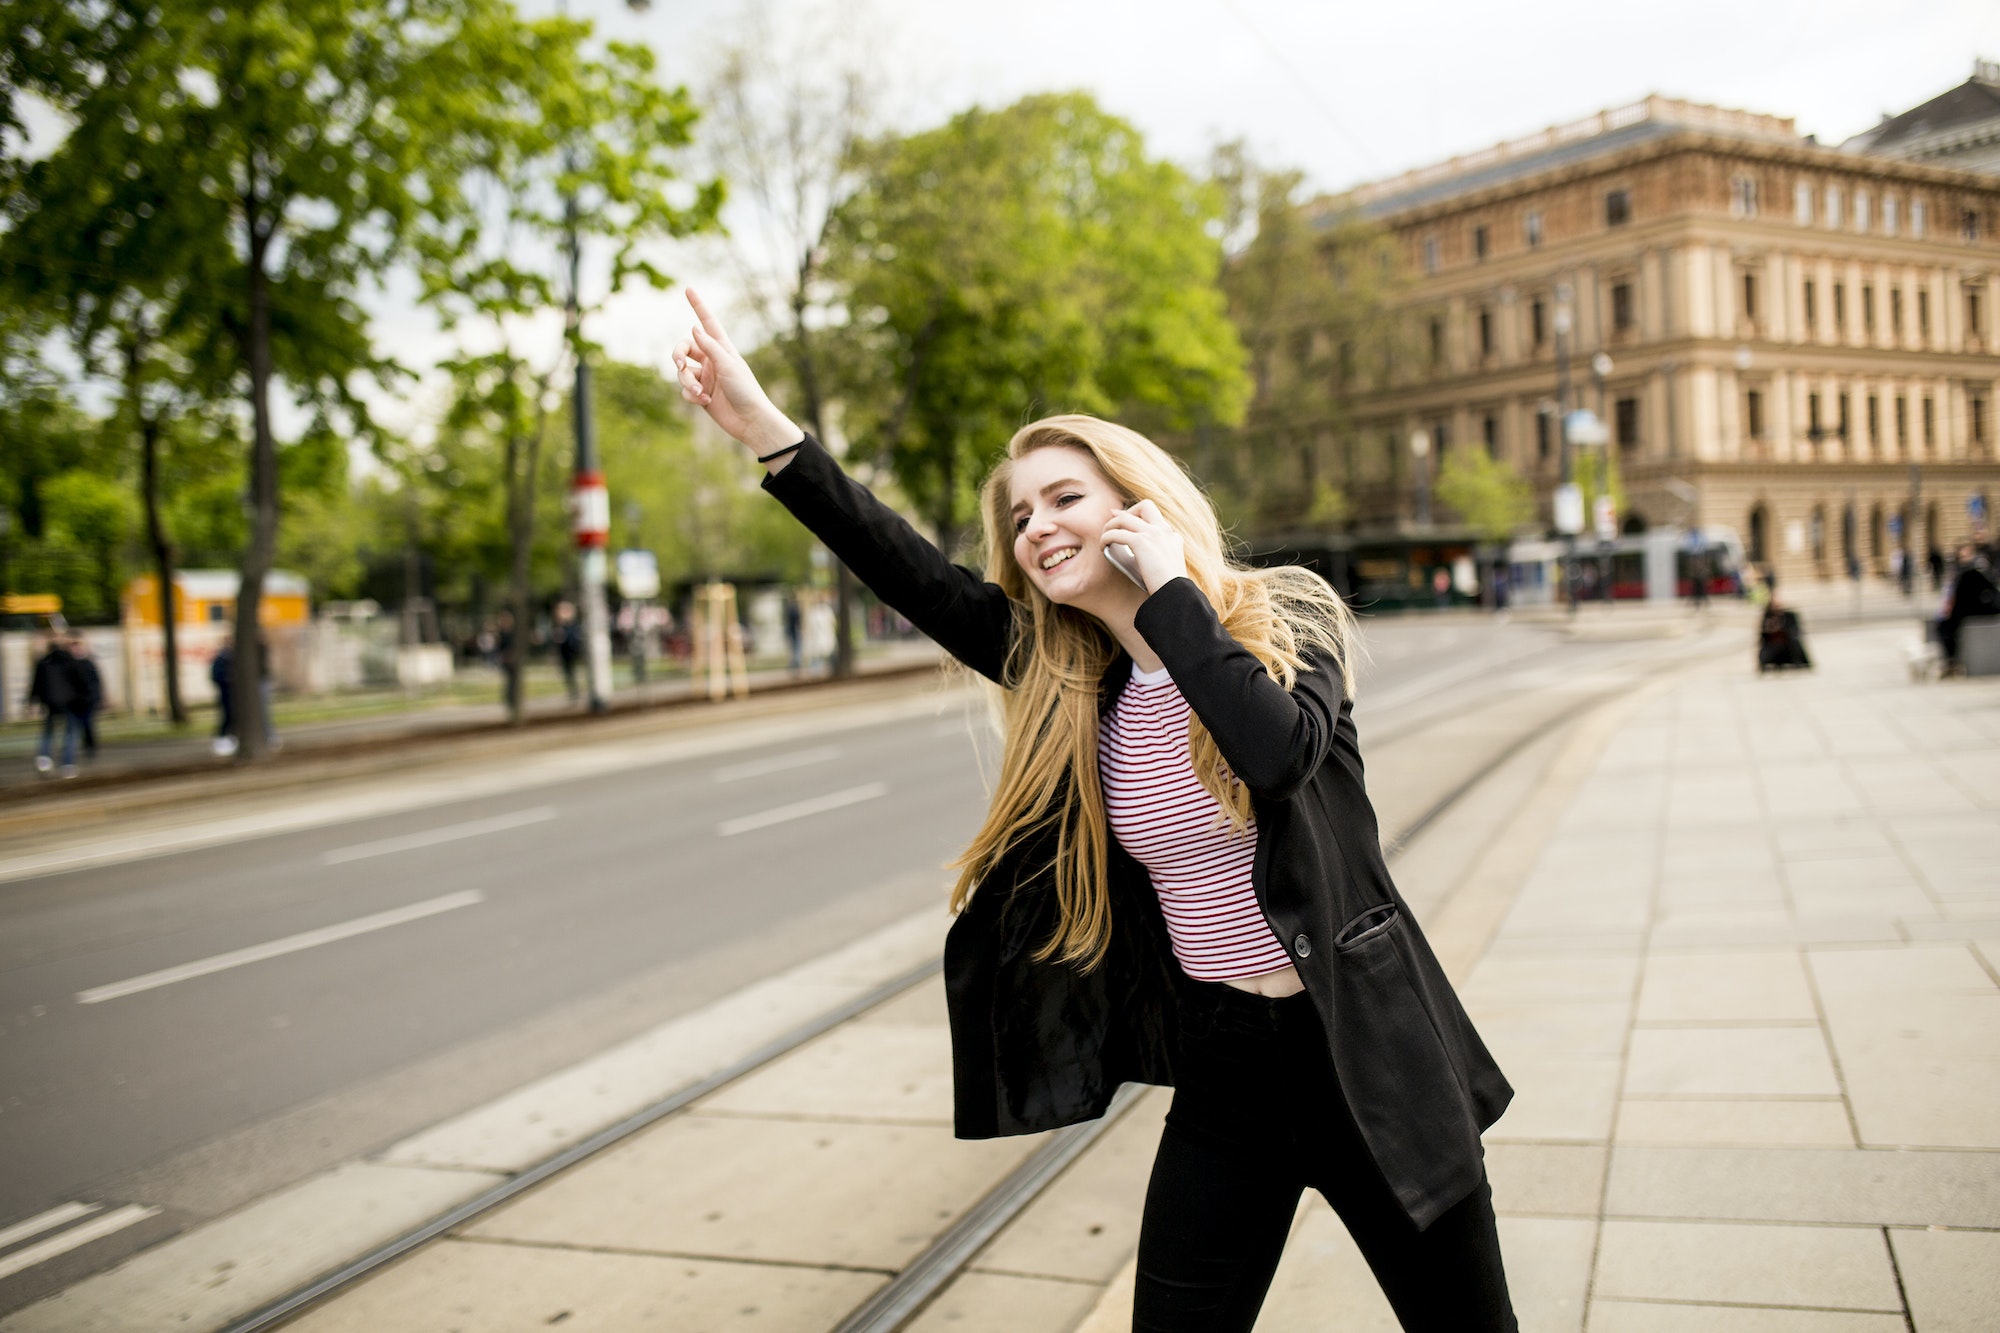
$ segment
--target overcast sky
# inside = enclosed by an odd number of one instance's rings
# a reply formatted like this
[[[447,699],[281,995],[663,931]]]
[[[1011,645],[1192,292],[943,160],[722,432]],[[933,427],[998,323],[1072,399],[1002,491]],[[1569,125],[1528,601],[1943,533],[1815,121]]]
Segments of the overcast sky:
[[[1405,4],[1254,0],[1020,0],[988,5],[945,0],[864,0],[862,7],[817,0],[767,0],[779,22],[802,8],[864,14],[866,26],[880,34],[889,100],[900,128],[922,128],[974,103],[998,107],[1032,91],[1082,89],[1141,128],[1154,152],[1197,167],[1217,142],[1242,137],[1265,165],[1298,167],[1316,189],[1340,189],[1628,102],[1652,92],[1795,118],[1799,130],[1831,144],[1968,79],[1975,55],[2000,57],[2000,4],[1992,0],[1681,0],[1656,6],[1547,0],[1512,5],[1463,0]],[[571,0],[572,12],[596,18],[601,33],[653,44],[669,79],[701,86],[717,43],[732,35],[751,0],[654,0],[649,12],[634,15],[621,0]],[[596,318],[591,331],[620,358],[662,364],[686,311],[678,293],[622,296]],[[437,339],[392,301],[382,312],[385,339],[418,362]],[[663,255],[670,270],[729,301],[729,278],[698,252]],[[555,0],[522,0],[530,11],[553,9]]]

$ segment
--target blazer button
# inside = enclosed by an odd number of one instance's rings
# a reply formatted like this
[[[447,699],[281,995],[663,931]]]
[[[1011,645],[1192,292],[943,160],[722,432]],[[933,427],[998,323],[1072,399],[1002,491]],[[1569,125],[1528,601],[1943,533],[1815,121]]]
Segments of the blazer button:
[[[1308,935],[1302,933],[1297,935],[1293,943],[1294,950],[1297,956],[1302,959],[1309,957],[1312,951],[1312,943]]]

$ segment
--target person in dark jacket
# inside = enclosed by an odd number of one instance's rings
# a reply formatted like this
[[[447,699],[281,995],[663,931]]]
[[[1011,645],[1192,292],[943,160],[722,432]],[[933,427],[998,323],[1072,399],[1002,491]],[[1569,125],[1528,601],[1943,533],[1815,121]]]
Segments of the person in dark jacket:
[[[1959,550],[1958,569],[1947,596],[1945,609],[1937,624],[1937,635],[1943,655],[1946,674],[1959,674],[1963,668],[1960,662],[1960,640],[1963,623],[1967,618],[2000,615],[2000,585],[1996,585],[1990,563],[1977,547],[1967,544]]]
[[[960,861],[945,959],[957,1134],[965,1139],[1037,1132],[1101,1116],[1125,1081],[1175,1086],[1141,1224],[1133,1327],[1148,1333],[1251,1330],[1305,1188],[1318,1188],[1346,1222],[1406,1330],[1515,1330],[1479,1139],[1512,1097],[1386,870],[1351,715],[1351,616],[1325,581],[1298,567],[1254,571],[1228,561],[1215,511],[1173,458],[1133,431],[1086,416],[1053,417],[1021,428],[981,492],[988,551],[984,575],[951,563],[772,405],[716,320],[690,291],[698,323],[674,353],[683,393],[769,469],[763,485],[882,598],[972,670],[1001,686],[1005,744],[987,820]]]
[[[39,704],[44,710],[43,724],[34,762],[37,771],[46,774],[60,765],[62,777],[74,776],[79,727],[75,706],[80,692],[75,660],[63,638],[52,634],[33,670],[28,696],[30,704]],[[54,733],[60,721],[63,733],[59,760],[54,757]]]
[[[96,714],[101,710],[104,700],[103,682],[87,639],[79,635],[71,638],[69,645],[73,663],[75,694],[71,704],[80,732],[83,756],[94,760],[98,747],[95,725]]]

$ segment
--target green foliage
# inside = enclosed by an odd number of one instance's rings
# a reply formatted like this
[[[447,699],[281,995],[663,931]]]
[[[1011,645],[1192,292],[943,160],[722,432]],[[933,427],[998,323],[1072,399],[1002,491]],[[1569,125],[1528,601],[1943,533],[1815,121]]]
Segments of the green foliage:
[[[1384,230],[1335,205],[1298,203],[1299,173],[1258,169],[1239,144],[1219,152],[1214,174],[1228,201],[1225,219],[1237,246],[1222,276],[1230,310],[1250,360],[1255,390],[1246,418],[1225,447],[1204,451],[1205,479],[1228,519],[1259,530],[1283,529],[1301,522],[1324,529],[1344,523],[1352,512],[1344,491],[1353,482],[1354,401],[1381,371],[1398,335],[1394,312],[1400,281],[1391,243]],[[1329,488],[1344,497],[1338,505],[1322,503]]]
[[[1466,524],[1488,540],[1505,540],[1536,521],[1537,509],[1533,487],[1511,463],[1490,457],[1483,449],[1463,446],[1448,451],[1439,472],[1434,492],[1442,503],[1457,512]]]
[[[1210,229],[1222,209],[1219,193],[1169,164],[1148,159],[1141,134],[1082,94],[1034,95],[1000,111],[970,110],[929,132],[881,141],[862,150],[862,184],[835,221],[827,273],[845,297],[855,354],[845,394],[847,430],[868,456],[881,456],[948,545],[973,514],[976,485],[1014,428],[1037,416],[1060,411],[1095,411],[1153,431],[1239,417],[1247,395],[1242,353],[1214,282],[1222,255]]]

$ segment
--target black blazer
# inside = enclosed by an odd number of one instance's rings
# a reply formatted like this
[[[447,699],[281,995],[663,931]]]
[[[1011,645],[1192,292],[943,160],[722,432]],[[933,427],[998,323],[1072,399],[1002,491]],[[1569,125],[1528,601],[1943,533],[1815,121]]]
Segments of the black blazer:
[[[1260,831],[1252,878],[1266,921],[1289,950],[1321,1017],[1347,1104],[1381,1172],[1419,1228],[1472,1191],[1484,1177],[1480,1133],[1501,1115],[1513,1093],[1477,1034],[1388,874],[1338,664],[1317,659],[1288,692],[1226,632],[1200,589],[1182,577],[1147,597],[1135,623],[1250,794]],[[1174,958],[1146,871],[1112,839],[1108,865],[1115,926],[1107,958],[1091,971],[1031,956],[1056,926],[1052,835],[1019,844],[987,875],[947,936],[945,970],[953,1045],[956,1133],[965,1139],[1036,1132],[1100,1116],[1124,1081],[1171,1085],[1178,1042],[1178,997],[1186,983]],[[790,464],[763,484],[885,601],[972,669],[1004,686],[1004,666],[1023,616],[999,587],[949,560],[854,480],[811,437]],[[1109,710],[1129,676],[1130,658],[1119,651],[1100,685],[1100,711]]]

